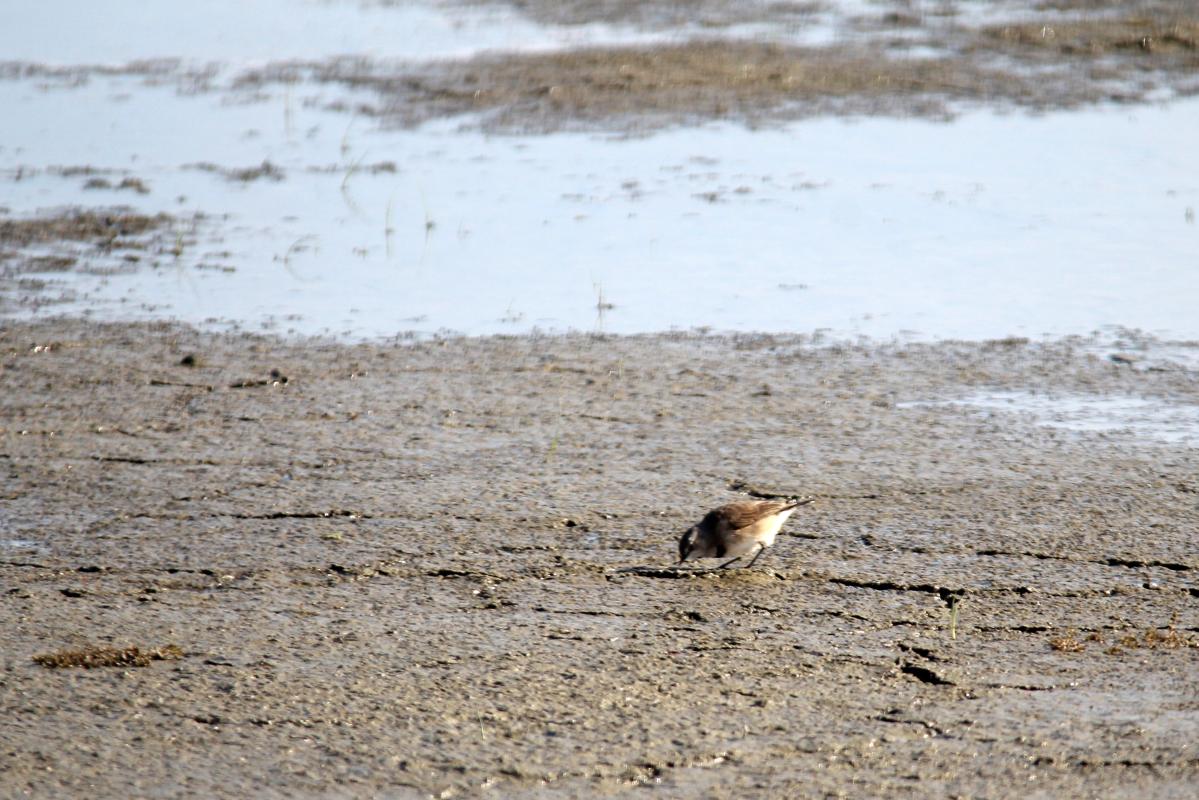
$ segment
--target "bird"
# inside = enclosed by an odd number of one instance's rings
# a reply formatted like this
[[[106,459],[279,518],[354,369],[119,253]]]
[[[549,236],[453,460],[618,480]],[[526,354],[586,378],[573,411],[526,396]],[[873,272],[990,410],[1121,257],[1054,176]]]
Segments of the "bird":
[[[739,501],[720,506],[708,512],[701,521],[683,533],[678,544],[680,565],[689,559],[734,557],[719,566],[724,569],[756,549],[753,558],[745,567],[752,567],[764,551],[773,545],[774,540],[784,522],[799,506],[812,502],[814,498]]]

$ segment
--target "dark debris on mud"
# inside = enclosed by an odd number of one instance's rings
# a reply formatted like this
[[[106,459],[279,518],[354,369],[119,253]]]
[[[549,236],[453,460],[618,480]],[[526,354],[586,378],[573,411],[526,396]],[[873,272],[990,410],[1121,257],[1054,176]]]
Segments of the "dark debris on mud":
[[[143,667],[160,660],[179,660],[185,655],[178,646],[172,644],[161,647],[145,649],[133,646],[123,648],[101,647],[93,647],[71,650],[65,650],[33,656],[33,661],[44,667],[55,669],[78,667],[88,669],[104,667]]]
[[[285,170],[265,159],[261,164],[255,166],[239,168],[225,167],[209,162],[203,162],[187,165],[188,168],[219,174],[229,180],[244,183],[265,179],[277,182],[283,180],[286,176]]]

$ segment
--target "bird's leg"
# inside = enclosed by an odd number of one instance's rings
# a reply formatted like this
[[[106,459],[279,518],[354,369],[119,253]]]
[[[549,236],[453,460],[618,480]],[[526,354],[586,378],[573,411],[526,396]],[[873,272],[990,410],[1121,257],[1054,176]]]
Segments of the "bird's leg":
[[[728,567],[741,559],[741,556],[737,556],[730,560],[720,565],[719,565],[718,569],[724,569]]]
[[[753,558],[744,568],[751,568],[758,559],[767,548],[759,543],[759,548],[757,552]]]

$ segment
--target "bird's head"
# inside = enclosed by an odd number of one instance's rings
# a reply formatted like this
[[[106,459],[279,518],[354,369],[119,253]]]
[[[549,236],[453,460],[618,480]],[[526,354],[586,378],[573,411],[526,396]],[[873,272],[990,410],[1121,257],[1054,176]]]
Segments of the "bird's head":
[[[695,549],[696,545],[696,538],[698,534],[698,526],[692,526],[683,533],[678,543],[679,557],[679,564],[685,562]]]

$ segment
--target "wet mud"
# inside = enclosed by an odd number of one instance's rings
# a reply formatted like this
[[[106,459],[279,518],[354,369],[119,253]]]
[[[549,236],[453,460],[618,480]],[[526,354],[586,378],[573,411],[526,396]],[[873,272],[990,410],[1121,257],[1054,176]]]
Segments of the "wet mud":
[[[951,69],[937,59],[890,59],[851,47],[802,48],[773,44],[715,40],[649,47],[596,48],[556,53],[489,55],[398,74],[389,66],[356,60],[297,67],[281,67],[243,78],[249,83],[292,77],[374,90],[380,98],[378,104],[355,109],[407,126],[434,118],[478,114],[483,128],[509,132],[546,132],[564,129],[612,128],[633,131],[713,120],[766,124],[822,114],[886,114],[949,117],[951,100],[986,97],[995,102],[1016,95],[1025,100],[1061,105],[1067,100],[1059,94],[1037,98],[1045,84],[964,63]]]
[[[9,796],[609,796],[652,786],[674,796],[1011,796],[1187,797],[1199,778],[1199,560],[1199,454],[1186,444],[1044,427],[1023,416],[933,402],[986,390],[1144,397],[1164,405],[1199,404],[1193,360],[1125,362],[1083,340],[855,346],[787,336],[500,337],[354,345],[206,333],[172,325],[5,321],[0,329],[0,665],[0,784]],[[710,506],[742,497],[813,495],[754,570],[685,570],[672,565],[677,535]],[[70,654],[103,654],[111,665],[75,670]]]

